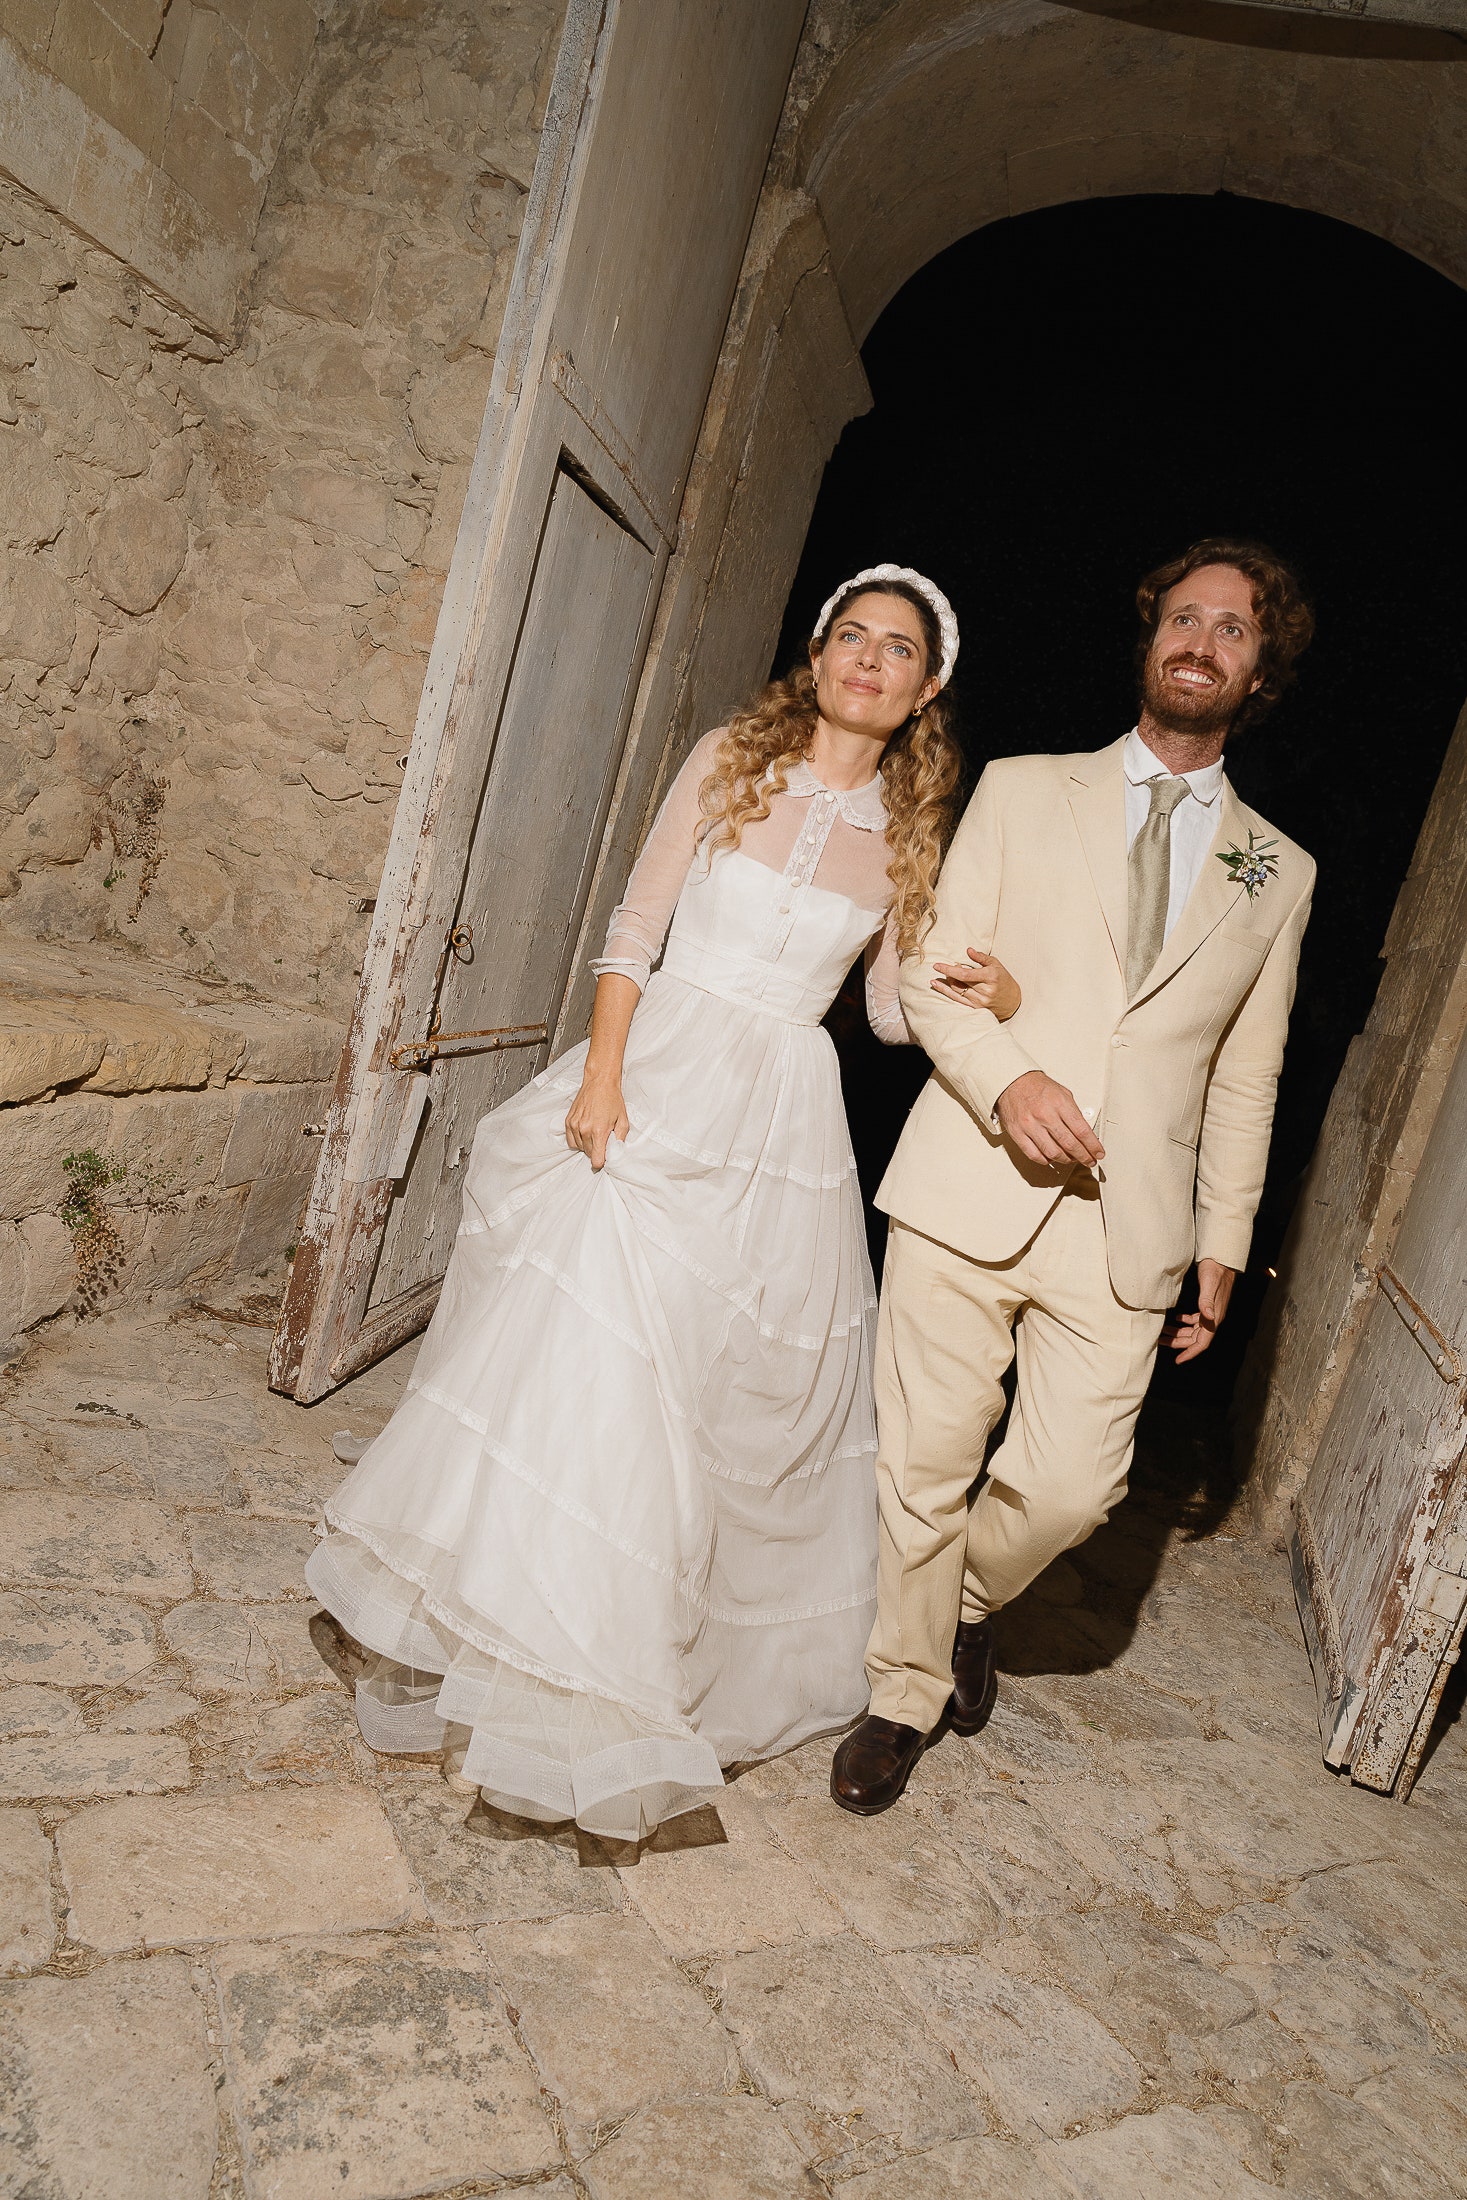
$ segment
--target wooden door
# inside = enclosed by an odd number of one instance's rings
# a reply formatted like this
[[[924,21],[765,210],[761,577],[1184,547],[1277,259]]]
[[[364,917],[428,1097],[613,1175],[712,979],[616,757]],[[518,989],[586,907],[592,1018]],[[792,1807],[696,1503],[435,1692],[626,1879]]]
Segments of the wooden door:
[[[272,1356],[271,1383],[305,1401],[318,1397],[420,1328],[429,1317],[452,1244],[464,1161],[477,1119],[536,1072],[567,1039],[575,946],[602,842],[614,831],[618,773],[687,476],[804,14],[806,0],[570,0],[484,425],[445,594],[348,1040]]]
[[[1316,1675],[1325,1761],[1365,1786],[1408,1795],[1446,1678],[1460,1648],[1467,1605],[1467,1172],[1467,1049],[1459,1052],[1388,1263],[1375,1276],[1375,1298],[1297,1508],[1293,1553],[1296,1589]]]

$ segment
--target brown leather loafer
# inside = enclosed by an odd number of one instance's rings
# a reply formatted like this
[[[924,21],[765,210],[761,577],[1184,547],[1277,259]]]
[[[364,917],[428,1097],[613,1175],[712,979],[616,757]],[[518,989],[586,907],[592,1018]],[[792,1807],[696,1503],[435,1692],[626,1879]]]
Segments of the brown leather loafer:
[[[914,1766],[933,1738],[905,1724],[869,1715],[841,1741],[833,1761],[830,1784],[832,1799],[843,1808],[859,1815],[876,1815],[889,1807],[902,1795]]]
[[[975,1735],[986,1725],[996,1704],[997,1678],[994,1635],[991,1617],[978,1622],[958,1624],[953,1654],[953,1690],[949,1705],[950,1724],[959,1736]]]

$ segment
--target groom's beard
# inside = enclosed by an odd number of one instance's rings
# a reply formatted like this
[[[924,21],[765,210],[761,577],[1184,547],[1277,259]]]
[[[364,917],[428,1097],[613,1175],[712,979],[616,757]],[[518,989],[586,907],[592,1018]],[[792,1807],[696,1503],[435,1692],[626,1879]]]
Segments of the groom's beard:
[[[1227,730],[1247,697],[1249,682],[1247,672],[1239,672],[1230,682],[1223,677],[1221,667],[1214,658],[1182,650],[1160,660],[1153,652],[1146,658],[1143,675],[1143,697],[1150,716],[1158,726],[1172,733],[1206,736]],[[1173,665],[1192,665],[1211,673],[1218,684],[1208,688],[1191,688],[1168,681],[1165,673]]]

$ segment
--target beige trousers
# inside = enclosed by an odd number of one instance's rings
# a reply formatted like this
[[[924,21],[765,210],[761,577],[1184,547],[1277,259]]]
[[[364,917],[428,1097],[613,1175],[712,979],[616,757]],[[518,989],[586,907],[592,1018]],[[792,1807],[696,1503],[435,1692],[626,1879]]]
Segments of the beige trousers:
[[[1017,1596],[1057,1554],[1087,1539],[1125,1493],[1136,1419],[1150,1378],[1164,1314],[1122,1306],[1109,1283],[1101,1202],[1092,1179],[1079,1174],[1025,1249],[1005,1263],[981,1263],[893,1221],[885,1261],[875,1367],[880,1521],[877,1616],[866,1659],[873,1713],[930,1732],[952,1690],[951,1654],[958,1617],[976,1621]],[[972,1507],[968,1498],[1004,1400],[999,1379],[1016,1355],[1017,1391],[1007,1431]]]

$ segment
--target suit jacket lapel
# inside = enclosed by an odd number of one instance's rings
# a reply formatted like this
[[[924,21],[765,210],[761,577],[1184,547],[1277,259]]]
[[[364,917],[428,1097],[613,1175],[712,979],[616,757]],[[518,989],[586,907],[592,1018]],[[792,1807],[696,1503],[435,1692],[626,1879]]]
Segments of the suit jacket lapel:
[[[1199,947],[1222,920],[1244,897],[1246,889],[1234,882],[1218,856],[1229,847],[1245,845],[1250,818],[1225,778],[1219,806],[1219,824],[1199,877],[1155,965],[1130,1005],[1134,1006],[1169,980]]]
[[[1087,863],[1120,968],[1124,972],[1128,926],[1128,872],[1122,740],[1073,763],[1066,789]]]

